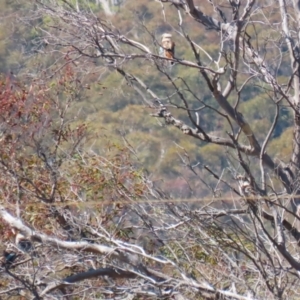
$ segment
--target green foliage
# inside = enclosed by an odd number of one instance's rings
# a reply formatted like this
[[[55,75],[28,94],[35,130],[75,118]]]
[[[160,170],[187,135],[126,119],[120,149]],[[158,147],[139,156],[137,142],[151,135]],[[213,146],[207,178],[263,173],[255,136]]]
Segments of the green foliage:
[[[289,160],[291,156],[292,150],[292,146],[291,148],[292,142],[293,132],[292,128],[287,128],[281,135],[281,136],[271,141],[268,147],[268,152],[272,155],[273,155],[282,160],[288,163]]]
[[[215,167],[219,170],[223,169],[225,166],[226,161],[225,160],[224,156],[221,156],[220,153],[221,149],[220,146],[212,144],[208,144],[201,148],[199,152],[201,156],[203,164],[210,166],[214,166]]]
[[[75,241],[92,237],[91,241],[104,242],[118,248],[104,257],[96,257],[95,264],[105,258],[105,264],[116,261],[114,257],[124,251],[124,258],[140,250],[126,251],[126,243],[116,243],[115,238],[131,243],[132,239],[147,252],[143,259],[158,265],[162,255],[177,263],[176,267],[162,260],[163,266],[159,271],[181,279],[179,286],[184,284],[183,273],[203,282],[203,274],[213,282],[214,289],[229,290],[230,280],[225,277],[239,264],[237,278],[244,281],[236,288],[241,295],[246,295],[246,286],[257,286],[257,274],[266,274],[285,281],[284,275],[276,275],[276,266],[284,266],[271,258],[267,265],[261,253],[274,253],[274,248],[261,239],[261,244],[256,243],[263,223],[251,230],[249,220],[236,213],[214,215],[210,201],[213,197],[229,190],[228,185],[222,190],[222,179],[212,189],[212,179],[205,173],[205,184],[210,193],[211,199],[201,198],[207,191],[198,186],[206,166],[224,178],[233,175],[230,169],[241,165],[241,157],[258,173],[257,165],[252,165],[253,158],[243,154],[236,160],[238,151],[203,142],[184,134],[190,131],[165,124],[158,114],[150,116],[160,107],[153,107],[151,94],[139,92],[117,72],[110,69],[112,65],[104,60],[82,56],[73,60],[73,48],[67,45],[55,48],[47,43],[44,28],[55,34],[56,16],[31,20],[31,30],[22,24],[11,27],[4,23],[0,24],[0,37],[5,41],[0,43],[0,69],[7,74],[11,68],[20,68],[19,77],[2,76],[0,93],[0,167],[2,174],[0,181],[0,199],[8,208],[17,207],[24,221],[50,235],[60,235],[69,240],[70,228],[80,228],[71,233]],[[195,128],[188,114],[210,135],[234,140],[235,136],[248,147],[248,139],[243,133],[239,135],[236,124],[231,127],[226,118],[216,114],[224,111],[208,87],[199,70],[178,65],[166,71],[174,84],[146,57],[141,59],[118,60],[117,64],[145,82],[173,116]],[[278,100],[275,92],[271,93],[261,79],[250,79],[250,71],[239,75],[237,89],[249,80],[242,92],[234,91],[229,99],[230,104],[239,103],[238,107],[262,144],[275,118],[275,101],[279,106],[279,121],[266,149],[274,158],[288,160],[291,153],[291,115],[285,108],[284,100]],[[160,34],[165,31],[172,31],[177,45],[176,56],[196,62],[189,43],[181,37],[173,5],[162,15],[160,6],[154,1],[127,1],[114,16],[105,17],[107,22],[117,24],[116,32],[143,43],[156,53]],[[207,32],[184,17],[184,31],[215,59],[219,59],[219,38],[217,33]],[[270,61],[270,68],[274,67],[279,51],[270,48],[270,39],[278,39],[279,35],[270,30],[264,30],[259,22],[255,30],[250,24],[246,30],[248,34],[258,36],[257,51]],[[162,182],[163,190],[181,198],[196,196],[198,202],[193,207],[186,203],[156,203],[148,204],[159,191],[151,186]],[[16,13],[18,18],[26,16],[26,11],[35,8],[30,4],[18,5],[7,2],[0,4],[4,13]],[[104,9],[94,2],[70,0],[69,5],[77,6],[83,13],[91,10],[101,18]],[[74,264],[52,274],[61,277],[85,271]],[[282,57],[283,63],[278,70],[278,80],[286,84],[289,68]],[[0,223],[0,231],[6,243],[10,239],[6,226]],[[201,57],[202,62],[207,62],[208,67],[214,69],[216,64],[207,57]],[[130,55],[133,51],[120,43],[123,55]],[[78,223],[69,221],[65,216],[77,217]],[[259,220],[259,216],[250,207],[249,212]],[[125,210],[132,203],[136,205],[133,211]],[[214,13],[211,6],[204,9],[209,14]],[[31,73],[42,77],[31,81]],[[227,83],[221,76],[219,82],[222,87]],[[59,5],[69,7],[66,1],[58,1]],[[222,280],[216,280],[215,273],[222,274]],[[151,182],[145,176],[145,171],[151,174]],[[266,237],[271,226],[264,226]],[[160,289],[169,280],[158,283]],[[41,269],[38,264],[34,262],[34,268]],[[209,79],[213,77],[213,72],[208,72]],[[202,211],[196,209],[199,205],[204,207]],[[155,236],[144,234],[147,230]],[[226,75],[233,71],[228,67]],[[245,269],[241,262],[249,264]],[[262,259],[255,264],[257,256]],[[26,75],[22,84],[22,74]],[[138,219],[141,224],[133,224]],[[237,257],[235,249],[242,258]]]
[[[70,111],[70,120],[76,119],[74,125],[84,121],[89,131],[96,135],[95,140],[88,140],[88,147],[99,153],[106,137],[115,142],[119,134],[124,135],[138,156],[140,162],[147,170],[155,172],[155,178],[160,179],[165,176],[171,180],[183,170],[178,153],[178,145],[186,150],[192,162],[196,163],[200,160],[211,166],[226,167],[226,159],[217,146],[207,145],[196,140],[185,136],[175,128],[165,127],[163,123],[149,115],[154,111],[149,109],[139,94],[115,71],[104,69],[102,60],[96,60],[90,63],[78,61],[78,65],[94,68],[100,68],[101,72],[87,74],[78,72],[77,79],[83,88],[76,96]],[[24,23],[16,21],[25,17],[28,11],[34,11],[34,4],[28,3],[18,4],[13,1],[2,1],[0,5],[2,16],[9,15],[0,25],[0,71],[5,72],[12,70],[17,74],[36,73],[46,67],[50,75],[57,71],[59,64],[55,65],[58,57],[51,47],[44,44],[47,37],[41,29],[52,30],[57,21],[47,15],[32,21],[30,31]],[[159,41],[161,33],[167,31],[173,32],[176,48],[176,56],[195,62],[194,54],[188,42],[175,32],[179,30],[176,10],[171,6],[165,9],[165,17],[161,12],[161,6],[154,1],[136,1],[126,0],[121,7],[112,7],[115,14],[106,18],[109,23],[117,24],[120,33],[147,45],[154,53],[158,53]],[[274,104],[269,97],[265,86],[260,82],[250,79],[241,92],[240,97],[241,102],[239,107],[261,143],[270,128],[275,114]],[[202,106],[200,100],[218,110],[223,112],[214,99],[203,78],[197,69],[175,65],[170,73],[181,92],[186,97],[190,108],[196,109]],[[140,78],[163,99],[165,104],[184,106],[180,97],[173,93],[173,88],[169,81],[157,71],[156,66],[147,60],[134,60],[124,64],[128,70]],[[219,35],[212,31],[206,31],[191,19],[183,17],[185,32],[208,53],[215,59],[218,59]],[[268,149],[281,157],[281,153],[290,153],[291,143],[281,147],[281,143],[286,137],[282,135],[291,124],[291,114],[280,105],[279,121],[271,138],[280,138],[271,143]],[[213,110],[205,109],[199,113],[201,126],[209,132],[221,137],[227,137],[226,131],[231,132],[230,125],[221,118],[217,118]],[[276,39],[278,34],[270,30],[266,30],[258,23],[255,29],[250,23],[247,27],[247,33],[251,35],[258,34],[257,50],[265,54],[267,58],[278,55],[269,46],[271,39]],[[93,1],[70,1],[71,5],[78,5],[83,12],[92,11],[102,17],[103,9]],[[284,62],[278,72],[278,81],[287,83],[287,75],[291,67]],[[169,108],[174,116],[192,126],[185,111]],[[60,102],[72,94],[76,94],[70,89],[59,95]],[[238,79],[239,87],[248,79],[247,74],[240,73]],[[201,54],[201,59],[211,67],[215,67],[205,55]],[[203,10],[209,14],[213,12],[211,7],[204,5]],[[265,11],[270,17],[275,19],[278,13]],[[229,98],[231,104],[237,102],[236,95]],[[52,81],[51,89],[56,89],[58,82]],[[226,83],[221,75],[220,82],[223,88]],[[58,63],[66,63],[70,58],[66,57]],[[124,46],[124,53],[130,53],[129,47]],[[62,0],[59,5],[67,5]],[[44,55],[48,50],[52,55]],[[220,65],[225,64],[221,59]],[[194,95],[187,90],[193,91]]]

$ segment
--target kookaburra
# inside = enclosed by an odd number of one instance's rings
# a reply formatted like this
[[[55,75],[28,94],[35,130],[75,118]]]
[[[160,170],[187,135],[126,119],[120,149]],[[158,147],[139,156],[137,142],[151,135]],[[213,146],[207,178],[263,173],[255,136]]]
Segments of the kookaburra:
[[[165,33],[163,34],[162,35],[161,46],[159,55],[170,59],[174,59],[175,49],[175,44],[172,40],[172,35],[169,33]],[[174,63],[174,62],[170,62],[172,66]]]
[[[248,203],[254,205],[255,205],[259,196],[259,194],[255,189],[252,184],[250,179],[248,177],[240,175],[239,175],[235,178],[238,180],[239,186],[239,190],[241,195],[245,196]]]

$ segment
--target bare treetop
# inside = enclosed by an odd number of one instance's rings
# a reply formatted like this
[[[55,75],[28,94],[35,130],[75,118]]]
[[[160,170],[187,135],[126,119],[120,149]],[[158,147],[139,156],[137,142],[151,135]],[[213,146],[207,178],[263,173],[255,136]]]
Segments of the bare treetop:
[[[3,90],[0,94],[0,168],[3,175],[0,181],[3,250],[0,295],[39,299],[57,298],[72,299],[243,299],[299,299],[300,191],[299,177],[300,159],[300,58],[299,47],[300,9],[298,1],[224,1],[162,0],[142,2],[128,0],[116,5],[108,1],[96,1],[100,7],[89,1],[37,1],[35,9],[21,20],[39,33],[32,40],[33,50],[45,59],[42,64],[27,71],[25,80],[9,76],[2,80]],[[81,99],[97,96],[97,101],[113,102],[115,90],[122,95],[128,112],[133,120],[139,114],[140,124],[126,132],[123,119],[113,112],[101,110],[98,105],[87,107],[101,119],[101,128],[83,118],[78,112],[85,108]],[[139,169],[140,163],[147,160],[138,152],[143,147],[162,164],[173,164],[185,168],[182,173],[177,168],[167,192],[157,186],[163,180]],[[148,125],[147,120],[156,120],[159,126],[148,129],[159,145],[176,143],[178,159],[170,161],[170,153],[163,146],[160,152],[148,146],[147,139],[138,139],[146,133],[136,127]],[[280,157],[275,148],[275,137],[290,140],[290,157]],[[173,199],[172,190],[183,186],[191,192],[186,199]],[[99,93],[99,86],[110,80],[107,94]],[[106,130],[112,117],[118,122],[113,131]],[[164,126],[170,139],[157,139]],[[122,139],[122,146],[114,140],[116,131]]]

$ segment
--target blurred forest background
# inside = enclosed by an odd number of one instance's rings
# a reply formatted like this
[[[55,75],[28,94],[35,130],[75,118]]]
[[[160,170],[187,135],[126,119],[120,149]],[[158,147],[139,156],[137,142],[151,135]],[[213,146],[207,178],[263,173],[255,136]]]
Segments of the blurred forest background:
[[[96,133],[97,137],[85,145],[98,153],[102,151],[107,139],[111,141],[124,141],[136,157],[136,164],[146,172],[157,187],[167,192],[173,197],[187,198],[194,197],[205,197],[210,189],[182,162],[188,157],[192,165],[199,165],[198,173],[215,191],[216,183],[215,178],[208,178],[207,173],[203,173],[203,166],[213,167],[215,171],[222,172],[231,166],[230,153],[223,152],[219,146],[205,143],[184,135],[173,127],[169,127],[151,115],[151,110],[140,94],[134,91],[119,74],[96,61],[83,68],[77,77],[86,87],[81,93],[80,100],[72,106],[70,118],[74,124],[84,122],[90,132]],[[47,50],[47,36],[42,29],[44,25],[51,26],[47,17],[34,17],[35,7],[34,1],[2,0],[0,6],[0,73],[14,82],[29,84],[42,69],[50,85],[52,76],[64,64],[52,49]],[[158,53],[158,45],[154,43],[153,36],[158,40],[163,32],[172,32],[176,46],[176,57],[193,61],[194,57],[190,46],[179,36],[178,16],[176,10],[168,3],[163,8],[161,3],[147,0],[124,0],[82,1],[69,1],[99,15],[106,14],[107,21],[117,25],[121,33],[146,45],[154,52]],[[261,142],[270,128],[275,113],[273,103],[263,83],[254,82],[240,93],[240,110],[246,114],[254,132]],[[190,124],[185,111],[178,109],[182,104],[177,95],[173,95],[169,82],[157,72],[156,66],[148,61],[134,60],[127,66],[135,70],[135,74],[144,80],[158,94],[165,100],[174,116]],[[292,147],[291,112],[282,104],[279,121],[267,150],[270,155],[285,162],[290,158]],[[175,65],[170,72],[184,88],[184,82],[188,83],[198,96],[213,107],[217,105],[196,69]],[[182,26],[188,35],[215,59],[218,59],[218,42],[219,38],[215,32],[205,30],[190,18],[185,18]],[[226,126],[223,120],[211,122],[212,111],[201,112],[201,125],[207,131],[226,137]],[[258,42],[264,43],[266,57],[272,54],[272,48],[266,48],[268,39],[276,39],[274,32],[260,31],[259,23],[254,27]],[[290,65],[282,63],[280,70],[274,70],[282,81],[286,81],[290,71]],[[215,13],[209,3],[199,0],[194,3],[212,17]],[[194,95],[190,94],[189,98],[195,109],[201,105]],[[286,49],[282,49],[282,57],[278,58],[284,62]],[[276,19],[276,12],[273,12],[272,18]],[[232,104],[238,99],[230,98]],[[247,26],[250,35],[251,26]]]

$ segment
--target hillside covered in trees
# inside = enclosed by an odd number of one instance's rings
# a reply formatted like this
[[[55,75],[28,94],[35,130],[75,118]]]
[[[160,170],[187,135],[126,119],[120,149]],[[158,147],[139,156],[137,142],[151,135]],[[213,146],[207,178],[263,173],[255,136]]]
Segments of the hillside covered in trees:
[[[77,76],[85,87],[81,92],[80,98],[72,108],[71,116],[85,122],[93,132],[99,132],[99,137],[93,144],[93,149],[98,152],[102,143],[101,136],[106,135],[116,139],[123,135],[135,150],[141,166],[151,174],[151,178],[174,197],[204,196],[203,187],[198,185],[199,180],[182,162],[181,157],[187,154],[191,163],[219,167],[219,171],[228,165],[228,157],[216,146],[187,137],[160,121],[150,116],[149,104],[141,99],[141,95],[130,87],[119,73],[95,60],[83,66]],[[187,41],[182,38],[182,30],[214,60],[219,60],[219,35],[198,25],[191,18],[184,18],[183,24],[179,27],[176,9],[167,3],[163,5],[153,1],[124,1],[116,6],[109,2],[112,14],[106,16],[99,3],[77,1],[83,10],[93,10],[96,15],[105,16],[108,22],[119,25],[115,30],[129,38],[134,38],[148,46],[154,53],[158,54],[160,36],[164,32],[172,32],[176,45],[176,56],[180,59],[193,60],[193,53]],[[1,25],[2,39],[0,51],[0,71],[8,77],[12,72],[14,78],[29,84],[42,69],[46,69],[48,78],[57,72],[68,58],[59,55],[49,42],[45,28],[55,28],[48,16],[35,17],[36,4],[23,4],[12,1],[5,1],[1,4],[2,20]],[[258,138],[262,141],[274,118],[275,110],[263,82],[253,81],[239,94],[240,100],[239,105],[241,112],[245,112]],[[164,97],[174,115],[189,124],[184,110],[176,109],[182,106],[180,97],[172,92],[172,85],[162,76],[158,74],[154,64],[145,59],[132,61],[129,67],[157,93]],[[292,133],[289,128],[292,124],[291,111],[283,104],[280,108],[280,121],[277,123],[267,150],[281,160],[287,163],[292,149]],[[176,79],[179,87],[183,91],[187,90],[186,83],[192,91],[200,93],[201,99],[214,108],[218,108],[205,85],[204,79],[198,76],[198,70],[176,64],[170,71],[170,75]],[[270,40],[278,39],[278,33],[271,29],[267,31],[257,22],[255,26],[248,25],[247,30],[251,35],[254,31],[262,55],[274,56],[274,65],[277,59]],[[205,108],[201,113],[201,121],[206,131],[225,137],[228,126],[223,118],[212,122],[213,112]],[[282,46],[282,63],[279,70],[273,69],[283,82],[288,80],[290,69],[288,61],[284,62],[287,49]],[[192,93],[186,92],[186,96],[194,110],[202,105]],[[213,6],[207,2],[201,6],[206,14],[215,14]],[[239,77],[241,83],[247,78],[246,74]],[[277,16],[275,11],[270,18],[276,20]],[[233,103],[237,100],[233,98],[228,100]],[[214,185],[214,179],[208,181]],[[204,54],[203,59],[208,60]]]
[[[257,1],[187,0],[46,0],[25,1],[5,0],[0,3],[0,216],[1,246],[0,299],[148,299],[299,299],[300,191],[299,177],[300,163],[300,8],[297,1],[273,0]],[[162,36],[165,32],[175,45],[175,53],[163,45]]]

